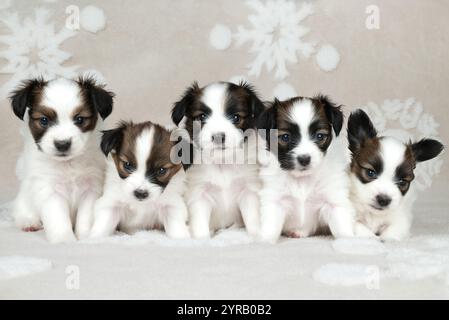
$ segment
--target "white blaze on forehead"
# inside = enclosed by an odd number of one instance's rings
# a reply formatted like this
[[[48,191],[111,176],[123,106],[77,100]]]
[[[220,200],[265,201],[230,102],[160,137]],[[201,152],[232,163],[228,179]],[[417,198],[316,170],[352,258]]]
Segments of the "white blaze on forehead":
[[[397,167],[404,161],[406,146],[401,142],[393,138],[386,137],[380,140],[380,154],[382,158],[384,168],[382,176],[383,175],[390,177],[394,177],[396,172]]]
[[[152,150],[153,144],[154,130],[155,132],[154,125],[149,128],[145,128],[136,139],[135,148],[136,148],[135,152],[135,156],[137,161],[137,170],[140,172],[146,172],[146,163]]]
[[[224,83],[216,83],[209,85],[203,90],[203,94],[201,100],[205,105],[212,109],[213,112],[218,112],[222,113],[224,110],[228,88],[228,85]]]
[[[42,104],[47,107],[52,108],[59,114],[62,113],[70,113],[74,108],[78,107],[81,103],[80,94],[80,90],[78,85],[75,81],[69,80],[62,78],[60,78],[49,82],[45,88],[43,94]]]
[[[299,126],[302,137],[308,136],[308,129],[315,116],[315,110],[312,103],[311,99],[301,99],[293,104],[289,112],[289,117],[291,121]]]

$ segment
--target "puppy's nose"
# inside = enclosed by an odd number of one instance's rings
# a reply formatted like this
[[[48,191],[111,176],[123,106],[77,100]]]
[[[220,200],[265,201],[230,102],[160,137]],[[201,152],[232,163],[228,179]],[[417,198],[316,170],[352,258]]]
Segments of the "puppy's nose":
[[[143,200],[147,198],[149,195],[148,191],[146,190],[138,189],[134,191],[134,193],[135,197],[139,200]]]
[[[376,200],[379,206],[383,208],[388,207],[392,201],[391,197],[388,196],[384,194],[381,194],[376,196]]]
[[[225,142],[226,136],[224,132],[219,132],[212,135],[212,139],[213,143],[219,145],[223,145]]]
[[[311,157],[308,155],[302,155],[297,157],[297,162],[298,160],[299,164],[305,167],[309,165],[311,161]]]
[[[60,152],[65,152],[69,150],[71,146],[71,141],[70,139],[68,140],[55,140],[54,143],[56,149]]]

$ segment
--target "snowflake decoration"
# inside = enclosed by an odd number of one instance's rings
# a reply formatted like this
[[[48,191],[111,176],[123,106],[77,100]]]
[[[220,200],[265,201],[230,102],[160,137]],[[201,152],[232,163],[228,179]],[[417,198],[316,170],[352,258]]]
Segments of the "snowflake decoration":
[[[64,41],[74,36],[76,32],[67,28],[63,27],[59,32],[55,32],[55,24],[48,21],[51,15],[47,9],[43,8],[39,8],[34,10],[34,16],[26,18],[22,22],[17,13],[11,13],[5,14],[0,17],[0,21],[9,29],[10,33],[0,35],[0,43],[6,45],[6,49],[0,51],[0,58],[7,60],[7,64],[0,68],[0,74],[12,74],[12,78],[1,88],[1,96],[3,97],[9,92],[22,80],[26,78],[33,77],[42,76],[46,79],[50,79],[57,76],[72,77],[76,75],[77,66],[66,67],[62,65],[72,56],[69,52],[62,51],[59,47]]]
[[[381,105],[371,102],[361,109],[367,112],[376,128],[382,135],[395,137],[405,142],[411,140],[415,141],[424,138],[433,138],[438,139],[438,129],[439,125],[431,114],[424,112],[424,108],[421,102],[415,100],[415,98],[409,98],[403,101],[397,99],[391,100],[385,100]],[[416,172],[417,173],[416,184],[420,191],[429,188],[432,183],[432,178],[439,173],[443,162],[440,158],[418,164]]]
[[[299,10],[294,1],[280,0],[269,0],[264,3],[259,0],[250,0],[246,2],[247,6],[255,11],[255,14],[250,15],[248,19],[251,25],[250,30],[240,25],[237,33],[233,35],[236,38],[238,46],[248,42],[253,43],[249,51],[257,56],[249,65],[249,75],[259,76],[264,66],[269,73],[275,69],[275,77],[279,80],[285,79],[289,74],[287,67],[287,63],[298,63],[298,52],[305,58],[309,58],[314,51],[315,44],[301,40],[310,30],[300,24],[302,21],[313,13],[312,4],[304,3]]]

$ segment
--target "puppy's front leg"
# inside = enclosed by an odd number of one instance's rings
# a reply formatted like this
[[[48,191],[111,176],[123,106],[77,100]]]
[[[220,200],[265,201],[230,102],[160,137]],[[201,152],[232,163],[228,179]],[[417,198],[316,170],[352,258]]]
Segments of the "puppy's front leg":
[[[46,235],[48,240],[53,243],[59,243],[76,241],[73,231],[71,219],[70,214],[70,208],[66,200],[62,197],[56,194],[50,196],[47,200],[43,202],[42,211],[42,220]]]
[[[94,210],[95,201],[98,199],[99,195],[93,192],[90,192],[84,196],[81,201],[77,212],[75,229],[75,233],[78,239],[83,239],[88,237],[91,229],[93,220]]]
[[[115,203],[110,203],[110,199],[104,197],[100,197],[95,203],[94,208],[94,220],[92,228],[90,234],[89,238],[101,238],[109,236],[113,234],[116,229],[118,225],[120,220],[120,216],[118,211],[115,207]]]
[[[254,237],[258,235],[260,229],[259,208],[260,206],[258,194],[256,192],[249,190],[245,190],[241,195],[239,201],[239,206],[246,229],[249,235]]]
[[[380,238],[385,241],[398,241],[402,240],[407,237],[408,237],[411,225],[411,221],[406,217],[402,217],[397,217],[391,222],[389,226],[388,225],[382,233],[381,232]]]
[[[325,204],[321,209],[320,213],[322,218],[326,221],[332,234],[335,238],[346,237],[354,237],[354,217],[352,209],[348,206],[349,207],[337,206],[338,205]]]
[[[172,238],[179,239],[189,238],[190,234],[186,224],[187,216],[187,209],[185,206],[182,198],[173,200],[174,205],[170,205],[166,207],[163,215],[164,227],[165,231],[168,236]]]
[[[376,234],[365,225],[360,222],[356,222],[355,225],[354,230],[356,238],[357,237],[376,238],[377,238]]]
[[[210,238],[210,218],[212,210],[212,205],[207,200],[203,199],[196,199],[190,203],[189,207],[190,219],[189,223],[190,225],[192,236],[195,238]]]
[[[27,192],[22,187],[19,193],[14,201],[12,210],[15,223],[16,226],[24,231],[28,232],[37,231],[42,229],[41,219],[38,212],[36,210],[30,203],[31,200],[27,197]]]
[[[261,204],[260,211],[260,219],[261,223],[260,236],[261,240],[266,242],[275,243],[279,238],[282,232],[284,226],[286,215],[285,209],[274,200],[264,199],[263,196],[260,200]]]

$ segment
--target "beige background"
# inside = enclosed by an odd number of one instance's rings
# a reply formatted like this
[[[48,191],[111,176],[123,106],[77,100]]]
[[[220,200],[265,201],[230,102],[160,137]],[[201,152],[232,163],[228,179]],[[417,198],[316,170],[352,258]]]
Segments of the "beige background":
[[[74,4],[82,8],[90,3],[104,9],[107,20],[107,28],[94,34],[81,30],[73,37],[65,41],[60,47],[73,55],[63,66],[78,66],[79,71],[94,68],[103,74],[110,88],[117,94],[115,109],[109,121],[109,126],[119,119],[150,120],[169,124],[169,110],[187,85],[196,80],[203,85],[215,80],[227,80],[236,75],[245,75],[259,90],[264,99],[271,99],[274,86],[282,82],[274,78],[274,73],[263,70],[260,77],[248,77],[246,66],[255,56],[249,52],[250,42],[238,47],[233,44],[225,51],[215,50],[209,43],[209,31],[218,23],[226,24],[234,34],[239,24],[250,28],[247,18],[253,11],[241,1],[215,1],[197,0],[169,1],[158,0],[144,1],[131,0],[123,1],[58,1],[54,3],[17,0],[0,14],[17,11],[22,19],[32,15],[35,7],[49,7],[53,12],[51,20],[55,22],[57,31],[64,26],[66,6]],[[308,59],[300,59],[297,64],[286,64],[291,76],[283,80],[292,85],[300,95],[309,96],[321,91],[346,106],[346,110],[365,105],[370,101],[380,104],[386,99],[406,99],[413,96],[440,124],[439,135],[443,142],[449,141],[448,85],[449,81],[449,1],[406,0],[384,1],[345,0],[341,1],[312,1],[315,13],[301,22],[311,30],[304,38],[317,43],[317,50],[321,44],[330,43],[340,52],[341,60],[336,70],[326,73],[318,67],[313,56]],[[0,102],[0,173],[0,202],[11,200],[18,188],[14,170],[22,142],[18,133],[20,121],[14,117],[7,100],[3,98]],[[445,160],[439,174],[433,177],[432,187],[422,192],[420,202],[439,203],[445,211],[448,203],[449,164]],[[365,26],[365,7],[372,3],[380,8],[380,30],[368,30]],[[11,78],[12,74],[0,74],[0,87]],[[6,34],[10,31],[1,24],[0,35]],[[0,67],[7,63],[0,58]],[[6,47],[0,44],[0,51]]]

